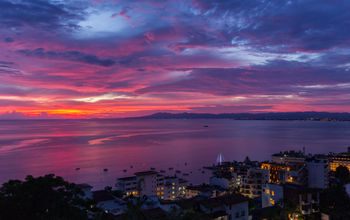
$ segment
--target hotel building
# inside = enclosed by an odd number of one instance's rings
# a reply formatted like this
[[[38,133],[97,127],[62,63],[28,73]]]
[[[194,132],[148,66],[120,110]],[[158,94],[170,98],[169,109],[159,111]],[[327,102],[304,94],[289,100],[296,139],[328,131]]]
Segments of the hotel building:
[[[162,175],[155,171],[146,171],[142,172],[136,172],[134,176],[126,177],[117,179],[117,183],[116,185],[117,189],[125,193],[126,196],[130,196],[130,195],[143,197],[141,196],[157,197],[160,199],[174,199],[185,196],[185,190],[187,181],[176,177],[166,177]]]
[[[303,164],[284,164],[272,162],[266,162],[261,164],[261,168],[269,171],[269,183],[282,184],[287,183],[291,183],[299,185],[305,185],[307,182],[307,170],[305,165]]]
[[[333,154],[328,156],[328,159],[330,163],[330,170],[332,171],[336,171],[336,168],[340,166],[343,166],[348,168],[350,172],[350,147],[348,147],[348,152],[341,153],[337,154]]]

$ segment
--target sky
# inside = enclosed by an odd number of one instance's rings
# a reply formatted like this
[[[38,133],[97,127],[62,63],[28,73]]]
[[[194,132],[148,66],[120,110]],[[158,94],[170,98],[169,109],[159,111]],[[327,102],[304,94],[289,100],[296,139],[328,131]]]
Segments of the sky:
[[[0,119],[27,118],[106,118],[138,116],[160,112],[225,113],[248,112],[283,112],[308,111],[350,112],[350,0],[280,0],[276,1],[262,0],[162,0],[0,0]]]

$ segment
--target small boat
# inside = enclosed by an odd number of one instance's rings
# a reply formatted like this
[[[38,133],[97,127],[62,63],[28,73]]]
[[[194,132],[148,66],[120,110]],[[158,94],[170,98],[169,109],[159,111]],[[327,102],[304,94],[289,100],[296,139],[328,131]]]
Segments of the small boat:
[[[108,169],[106,168],[102,170],[105,172],[108,172]]]
[[[203,127],[210,127],[208,125],[204,125]]]
[[[160,173],[165,173],[167,171],[163,170],[160,170]]]
[[[189,174],[187,173],[183,173],[183,176],[189,176]]]
[[[123,171],[124,173],[128,171],[126,170],[125,168]]]
[[[79,168],[74,169],[77,170],[77,171],[81,169]]]
[[[181,171],[180,170],[176,170],[176,173],[181,173]]]
[[[202,174],[206,173],[204,172],[206,171],[202,171]]]
[[[170,167],[169,170],[173,170],[175,168]]]
[[[156,169],[152,167],[150,169],[153,171]]]

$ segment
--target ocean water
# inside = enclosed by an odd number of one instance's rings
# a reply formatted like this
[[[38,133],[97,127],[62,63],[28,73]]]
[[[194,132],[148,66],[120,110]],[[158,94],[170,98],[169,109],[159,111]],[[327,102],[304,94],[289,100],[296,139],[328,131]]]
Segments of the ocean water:
[[[11,179],[22,179],[29,174],[36,176],[53,173],[75,183],[90,183],[96,190],[108,185],[113,187],[116,182],[116,178],[131,175],[137,171],[146,170],[153,167],[166,170],[168,175],[173,175],[175,170],[182,170],[177,175],[182,177],[184,172],[192,173],[184,178],[195,184],[207,181],[208,173],[202,173],[201,167],[215,163],[217,155],[220,151],[226,160],[243,160],[247,155],[253,160],[268,160],[273,153],[291,149],[300,151],[304,146],[307,153],[317,153],[340,152],[345,151],[350,144],[350,122],[287,121],[267,121],[216,119],[116,119],[112,120],[26,120],[0,121],[0,184]],[[171,166],[174,171],[168,171]],[[103,172],[106,167],[109,172]]]

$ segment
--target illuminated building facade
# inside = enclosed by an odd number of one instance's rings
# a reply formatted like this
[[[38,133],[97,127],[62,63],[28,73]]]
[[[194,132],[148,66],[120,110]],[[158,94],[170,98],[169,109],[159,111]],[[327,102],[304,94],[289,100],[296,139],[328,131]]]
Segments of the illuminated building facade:
[[[261,163],[261,168],[269,171],[269,183],[281,184],[288,183],[293,183],[299,185],[303,185],[307,183],[307,170],[305,165],[303,164],[289,164],[269,163]]]
[[[169,200],[173,200],[173,199],[185,197],[185,193],[187,181],[180,179],[176,177],[165,177],[164,186],[165,187],[164,194],[164,199]]]
[[[268,183],[263,189],[262,196],[262,208],[278,205],[283,205],[283,186],[281,185]]]
[[[157,197],[160,199],[175,199],[179,197],[183,197],[185,194],[185,188],[188,181],[175,177],[166,177],[162,175],[155,171],[147,171],[143,172],[139,172],[135,173],[135,176],[121,178],[117,179],[117,189],[125,193],[126,196],[130,196],[130,195],[143,197],[145,195],[151,197]]]
[[[348,147],[348,152],[345,153],[341,153],[333,155],[329,155],[328,158],[328,159],[330,163],[330,170],[332,171],[336,171],[336,168],[340,166],[342,166],[347,167],[350,171],[350,147]]]

